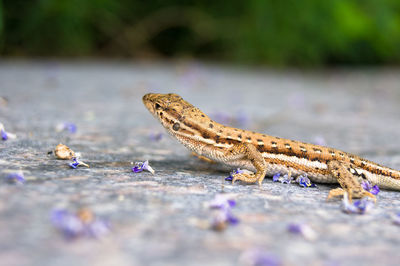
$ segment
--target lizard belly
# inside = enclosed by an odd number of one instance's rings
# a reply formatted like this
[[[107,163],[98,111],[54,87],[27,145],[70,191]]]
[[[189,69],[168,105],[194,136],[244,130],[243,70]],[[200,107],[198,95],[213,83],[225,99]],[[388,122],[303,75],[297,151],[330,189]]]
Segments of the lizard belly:
[[[273,176],[274,174],[279,173],[282,175],[289,174],[289,171],[294,178],[300,175],[306,175],[312,181],[318,183],[338,183],[337,179],[332,175],[326,175],[318,173],[314,173],[279,164],[266,163],[268,164],[267,169],[266,176]],[[256,170],[255,168],[249,160],[238,160],[230,162],[222,161],[222,162],[230,166],[237,167],[249,170],[255,172]]]

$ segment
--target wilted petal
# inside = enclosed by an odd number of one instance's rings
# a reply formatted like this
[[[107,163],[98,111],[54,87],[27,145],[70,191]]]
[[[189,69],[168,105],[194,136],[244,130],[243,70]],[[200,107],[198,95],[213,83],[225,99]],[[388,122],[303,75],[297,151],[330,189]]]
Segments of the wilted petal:
[[[154,169],[149,165],[149,161],[147,160],[144,162],[136,162],[134,167],[132,169],[133,172],[138,173],[143,171],[144,170],[145,170],[153,174],[155,173]]]
[[[400,225],[400,213],[397,213],[397,214],[393,216],[393,223],[397,225]]]
[[[93,219],[89,219],[80,212],[76,213],[72,213],[63,209],[59,209],[55,210],[51,213],[51,220],[53,224],[56,228],[60,230],[67,239],[81,237],[85,236],[94,237],[98,238],[104,235],[110,231],[110,224],[106,221],[102,219],[93,216]],[[93,214],[89,211],[90,216],[91,218]]]
[[[229,208],[235,206],[236,202],[232,199],[230,199],[226,196],[223,194],[217,194],[214,199],[210,202],[210,208],[215,208],[224,209]]]
[[[274,183],[275,182],[278,182],[281,175],[280,173],[275,173],[277,174],[274,174],[272,179]]]
[[[247,250],[241,254],[239,260],[241,264],[241,265],[258,266],[278,266],[282,265],[282,261],[276,256],[268,252],[260,250],[261,249],[249,249],[251,250]]]
[[[76,157],[72,158],[73,162],[71,163],[69,163],[69,165],[70,167],[75,169],[79,166],[84,166],[88,168],[89,168],[91,167],[87,164],[81,161],[80,160],[78,157]]]
[[[6,176],[7,181],[12,182],[23,184],[26,181],[24,175],[22,171],[16,171],[18,172],[11,173]]]
[[[57,132],[66,131],[72,134],[76,133],[77,131],[77,127],[74,123],[68,122],[64,122],[56,125],[56,130]]]
[[[316,233],[309,225],[302,223],[292,223],[288,225],[288,231],[294,234],[298,234],[303,236],[305,239],[309,240],[313,240],[317,238],[317,234]]]
[[[379,187],[376,185],[372,186],[372,184],[368,181],[366,180],[361,183],[362,188],[367,191],[374,195],[377,195],[380,191]]]
[[[363,214],[371,210],[374,205],[374,203],[367,197],[362,198],[361,200],[357,200],[352,204],[349,202],[347,193],[345,193],[342,203],[343,203],[343,211],[347,213],[350,213]]]
[[[312,181],[307,177],[306,173],[305,175],[301,175],[297,177],[296,181],[300,186],[305,187],[316,187],[316,185],[310,182]]]
[[[157,132],[151,132],[149,135],[149,137],[151,140],[156,142],[161,140],[163,136],[163,133],[159,132],[155,133]]]

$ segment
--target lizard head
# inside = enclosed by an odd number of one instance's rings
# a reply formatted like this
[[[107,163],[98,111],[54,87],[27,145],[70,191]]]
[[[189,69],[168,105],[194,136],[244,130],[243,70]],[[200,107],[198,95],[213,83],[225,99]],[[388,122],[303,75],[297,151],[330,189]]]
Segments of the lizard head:
[[[150,93],[143,96],[143,102],[146,107],[154,117],[158,119],[162,124],[165,127],[169,130],[174,130],[176,131],[179,126],[179,122],[185,118],[185,113],[191,109],[195,107],[181,98],[179,95],[173,93],[165,94],[160,94]]]

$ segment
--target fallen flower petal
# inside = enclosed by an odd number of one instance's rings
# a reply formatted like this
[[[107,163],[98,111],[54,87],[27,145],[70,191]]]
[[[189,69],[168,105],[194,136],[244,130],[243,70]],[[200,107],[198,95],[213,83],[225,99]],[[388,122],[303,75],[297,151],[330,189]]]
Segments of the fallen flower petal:
[[[52,212],[51,216],[51,220],[54,226],[60,230],[66,238],[73,238],[77,237],[82,234],[83,234],[84,230],[84,226],[83,223],[76,215],[72,214],[65,210],[56,210]]]
[[[69,165],[70,167],[75,169],[79,166],[84,166],[88,168],[89,168],[91,167],[87,164],[79,160],[78,157],[74,157],[73,159],[72,157],[73,163],[69,163]]]
[[[64,122],[56,125],[56,130],[57,132],[66,131],[72,134],[76,133],[77,131],[77,126],[75,124],[68,122]]]
[[[372,201],[367,197],[362,198],[361,200],[357,200],[352,204],[349,202],[347,193],[345,193],[343,197],[343,202],[342,200],[343,206],[343,211],[350,214],[352,213],[359,214],[363,214],[371,210],[374,205],[374,202]]]
[[[232,209],[236,204],[236,202],[232,199],[230,199],[226,196],[222,194],[217,194],[213,200],[209,203],[209,207],[213,209],[216,209],[216,212],[211,223],[211,228],[215,230],[220,231],[224,230],[227,226],[228,225],[235,225],[239,223],[239,219],[232,214]]]
[[[260,249],[250,249],[245,251],[240,255],[239,262],[240,260],[240,265],[259,266],[278,266],[282,265],[282,261],[276,256]]]
[[[211,225],[212,229],[219,231],[223,230],[229,225],[236,225],[239,223],[239,219],[232,214],[230,209],[225,209],[223,210],[218,210],[214,216]]]
[[[374,185],[371,190],[370,189],[371,194],[376,195],[380,192],[380,190],[378,186],[376,185]]]
[[[316,233],[311,227],[306,224],[302,223],[290,223],[287,228],[290,233],[302,235],[305,239],[310,240],[314,240],[317,238],[317,234]]]
[[[374,195],[377,195],[380,191],[379,187],[376,185],[372,186],[372,184],[368,181],[363,181],[361,184],[363,189],[369,192]]]
[[[300,186],[307,187],[316,187],[316,185],[310,182],[312,181],[307,177],[306,173],[305,175],[299,175],[296,180],[296,181]]]
[[[11,173],[6,176],[6,178],[8,182],[12,182],[21,184],[25,183],[26,180],[22,171],[16,171],[18,172]]]
[[[400,213],[396,213],[398,214],[394,215],[392,219],[393,219],[393,223],[397,225],[400,225]]]
[[[102,236],[106,234],[110,231],[110,227],[109,222],[103,219],[96,217],[91,211],[85,210],[83,211],[81,210],[76,213],[72,213],[63,209],[59,209],[55,210],[51,213],[51,220],[54,226],[61,231],[64,236],[68,239],[71,239],[81,237],[92,237],[97,238]]]
[[[4,142],[5,141],[9,139],[15,139],[16,137],[16,135],[11,133],[7,132],[6,131],[3,124],[1,122],[0,124],[0,132],[1,138]]]
[[[8,136],[5,130],[3,129],[1,129],[0,132],[1,132],[1,136],[2,140],[7,140],[8,138]]]
[[[282,176],[280,173],[276,173],[275,175],[274,173],[273,179],[272,177],[273,182],[279,182],[283,183],[290,184],[292,180],[291,174],[286,174]]]
[[[155,173],[155,170],[149,165],[149,161],[147,160],[144,162],[135,162],[135,166],[132,169],[133,172],[136,173],[143,172],[141,171],[145,170],[153,174]]]
[[[229,198],[223,194],[217,194],[213,200],[209,203],[210,208],[219,209],[225,209],[233,207],[236,205],[236,201],[232,199]]]
[[[277,174],[274,174],[272,179],[274,183],[275,182],[278,182],[281,175],[280,173],[275,173]]]
[[[149,137],[151,140],[156,142],[161,140],[163,136],[163,133],[159,132],[158,133],[154,132],[151,132],[149,135]]]

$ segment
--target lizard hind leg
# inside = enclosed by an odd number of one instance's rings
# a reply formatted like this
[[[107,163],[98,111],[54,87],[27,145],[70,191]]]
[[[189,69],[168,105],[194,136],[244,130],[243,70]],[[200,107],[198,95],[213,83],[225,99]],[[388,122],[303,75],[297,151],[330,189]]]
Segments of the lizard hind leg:
[[[261,153],[257,149],[254,145],[247,143],[241,144],[234,146],[232,151],[229,151],[230,154],[242,154],[243,158],[248,159],[251,163],[256,169],[256,174],[248,173],[238,173],[233,175],[232,183],[238,180],[242,181],[246,183],[258,183],[260,187],[262,182],[265,177],[267,170],[267,165]]]
[[[357,176],[353,175],[351,169],[354,167],[349,163],[337,161],[329,161],[328,164],[328,169],[333,176],[337,178],[339,184],[340,184],[341,188],[332,189],[329,193],[328,198],[329,199],[333,197],[340,196],[344,195],[347,191],[349,200],[351,202],[353,198],[362,198],[366,196],[371,197],[376,202],[376,197],[369,192],[364,190],[359,182]]]

